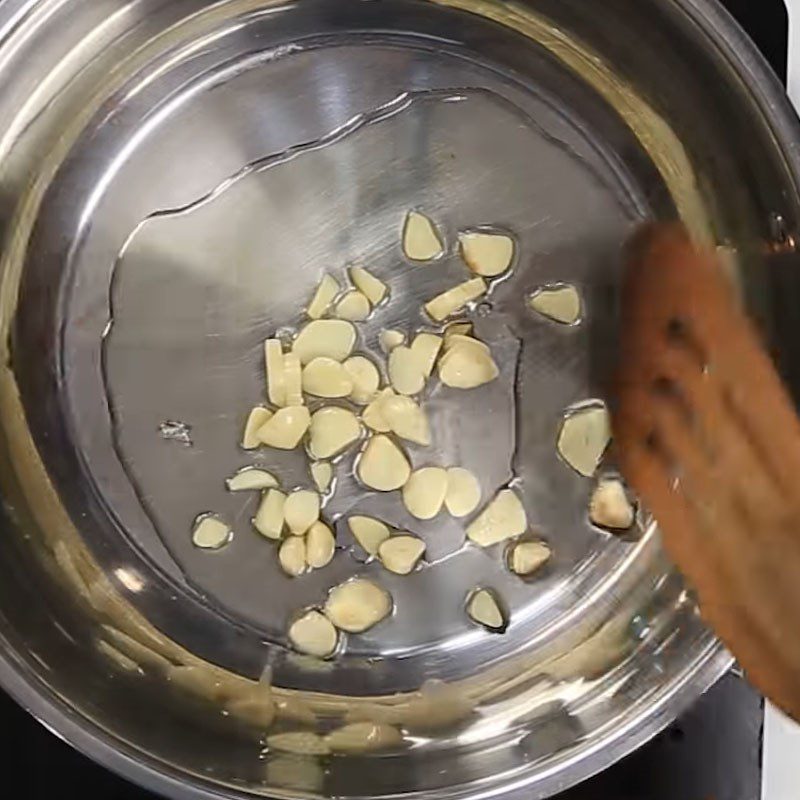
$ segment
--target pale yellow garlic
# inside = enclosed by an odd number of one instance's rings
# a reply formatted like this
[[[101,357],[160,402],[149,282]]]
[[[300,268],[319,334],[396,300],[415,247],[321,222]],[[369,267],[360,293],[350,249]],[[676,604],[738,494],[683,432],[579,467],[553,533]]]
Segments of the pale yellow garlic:
[[[377,368],[370,360],[363,356],[353,356],[345,361],[343,366],[352,383],[352,390],[349,395],[351,400],[358,405],[365,405],[371,402],[376,396],[380,382],[380,375]]]
[[[404,505],[411,515],[419,519],[428,520],[438,515],[444,503],[448,485],[447,471],[440,467],[426,467],[413,472],[403,487],[402,494]]]
[[[281,341],[275,338],[266,340],[264,344],[265,352],[265,362],[269,402],[280,407],[286,405],[286,394],[283,350]]]
[[[284,515],[285,521],[291,533],[297,536],[303,535],[319,519],[320,505],[320,497],[316,492],[301,490],[292,493],[287,497],[284,508]]]
[[[386,569],[396,574],[407,575],[415,568],[425,551],[425,543],[417,537],[410,535],[396,535],[382,542],[378,549],[378,556],[381,562]]]
[[[470,618],[475,622],[493,631],[500,631],[505,628],[507,622],[498,602],[493,593],[485,589],[477,589],[470,595],[467,605],[467,612]]]
[[[261,445],[261,441],[258,437],[257,432],[272,417],[273,412],[261,406],[256,406],[250,412],[246,421],[242,438],[241,446],[245,449],[255,449]]]
[[[390,329],[383,329],[379,335],[379,343],[384,353],[388,354],[396,347],[404,344],[405,340],[405,335],[401,331]]]
[[[333,457],[341,453],[360,438],[362,430],[359,420],[354,413],[347,409],[334,406],[329,406],[315,412],[311,419],[309,435],[309,452],[314,459],[324,459]]]
[[[491,355],[487,355],[483,350],[472,344],[456,343],[446,352],[439,362],[439,376],[442,383],[453,388],[464,389],[470,389],[479,387],[496,379],[499,374],[499,370]]]
[[[425,446],[431,445],[431,434],[427,416],[421,407],[410,397],[392,394],[382,398],[379,411],[381,420],[385,422],[387,429],[404,439]]]
[[[507,489],[500,491],[475,520],[468,526],[467,531],[468,538],[480,546],[487,547],[510,538],[520,535],[527,529],[527,518],[525,510],[519,498],[513,490]]]
[[[590,520],[596,525],[615,530],[627,530],[633,526],[635,518],[635,510],[627,495],[624,485],[619,479],[603,479],[597,485],[590,500],[589,511]]]
[[[319,319],[325,314],[340,291],[340,286],[334,278],[326,274],[322,279],[307,310],[307,315],[312,319]]]
[[[320,461],[318,462],[312,462],[310,466],[310,470],[312,478],[319,492],[325,494],[330,487],[333,479],[333,466],[328,462]]]
[[[395,391],[400,394],[407,395],[415,395],[422,391],[425,385],[426,379],[425,373],[419,359],[408,346],[400,345],[391,351],[388,358],[388,369],[389,379]]]
[[[323,357],[331,358],[337,361],[343,361],[351,354],[356,340],[356,331],[351,322],[339,319],[332,320],[315,320],[303,327],[293,343],[292,350],[299,358],[302,365],[306,365],[316,358]]]
[[[227,524],[217,517],[212,515],[204,515],[196,520],[192,535],[192,541],[197,548],[214,550],[219,549],[228,543],[233,538],[233,532]]]
[[[373,556],[377,554],[381,543],[390,537],[390,529],[381,521],[371,517],[361,516],[356,515],[348,518],[348,525],[352,534],[364,551]]]
[[[293,646],[300,652],[320,658],[326,658],[335,652],[338,641],[338,634],[332,623],[320,611],[310,610],[294,621],[290,626],[288,633],[289,639]]]
[[[302,390],[302,368],[298,356],[294,353],[287,353],[284,357],[285,404],[287,407],[301,406],[304,402]]]
[[[306,536],[306,559],[309,566],[313,569],[321,569],[331,562],[335,552],[335,538],[330,528],[323,521],[317,521],[310,526]]]
[[[355,322],[363,321],[367,319],[371,312],[371,306],[368,298],[361,292],[357,290],[351,290],[344,295],[337,303],[335,309],[335,316],[340,319]]]
[[[279,562],[281,567],[286,574],[293,577],[296,577],[304,573],[307,567],[306,554],[306,545],[304,537],[292,535],[286,538],[281,544],[278,553]]]
[[[557,450],[564,460],[577,472],[586,477],[590,477],[594,474],[611,439],[611,427],[610,416],[605,405],[599,403],[568,410],[558,435]]]
[[[226,484],[229,491],[240,491],[261,490],[276,487],[278,486],[278,482],[274,475],[264,470],[251,467],[241,470],[231,477],[227,479]]]
[[[279,449],[291,450],[297,447],[310,425],[310,415],[308,409],[303,406],[281,408],[258,430],[257,435],[263,444]]]
[[[416,261],[428,261],[436,258],[443,253],[443,245],[435,226],[431,220],[425,215],[415,211],[410,211],[406,218],[403,233],[403,249],[407,258]]]
[[[453,517],[462,518],[472,513],[478,506],[481,496],[481,489],[478,479],[470,471],[457,467],[447,469],[447,491],[445,497],[445,505],[448,511]]]
[[[462,258],[469,268],[476,274],[488,277],[495,277],[508,270],[513,260],[515,249],[514,241],[510,236],[502,234],[476,231],[460,234],[459,239]]]
[[[301,756],[319,756],[328,755],[331,751],[330,747],[324,737],[310,731],[291,731],[282,733],[270,734],[266,739],[266,744],[268,749]],[[302,763],[298,776],[290,771],[290,775],[293,780],[290,785],[297,785],[296,778],[307,775],[315,762]],[[273,758],[269,763],[274,763]]]
[[[581,301],[577,289],[571,285],[560,285],[562,286],[545,287],[537,291],[528,301],[531,308],[546,317],[562,324],[569,325],[577,324],[581,317]]]
[[[387,433],[392,430],[383,413],[383,405],[386,399],[396,396],[394,391],[391,387],[387,387],[378,393],[376,397],[365,409],[362,414],[362,421],[372,430],[381,433]]]
[[[392,609],[392,601],[390,596],[384,589],[367,579],[354,579],[332,588],[325,605],[324,612],[328,619],[339,629],[351,633],[361,633],[369,629],[389,615]]]
[[[549,547],[542,542],[523,541],[515,544],[511,550],[508,560],[510,569],[516,574],[522,576],[529,576],[543,566],[551,558],[551,552]]]
[[[425,310],[432,319],[439,322],[460,311],[469,303],[477,299],[487,292],[488,287],[484,279],[477,277],[458,285],[435,297],[425,304]]]
[[[417,335],[414,339],[410,348],[412,353],[417,360],[420,368],[423,374],[426,378],[431,375],[438,355],[443,343],[443,338],[435,334],[423,332]]]
[[[358,462],[357,473],[359,478],[367,487],[380,491],[391,491],[401,488],[407,481],[411,473],[411,469],[408,460],[403,452],[391,439],[384,435],[378,434],[371,437]]]
[[[284,525],[284,508],[286,497],[283,493],[276,489],[270,489],[263,496],[253,521],[253,525],[259,533],[268,538],[275,540],[280,539]]]
[[[354,285],[364,295],[365,295],[373,306],[377,306],[387,295],[388,289],[387,285],[377,278],[366,269],[359,267],[351,267],[349,271],[350,277]]]
[[[327,357],[318,357],[310,361],[302,370],[302,387],[305,392],[316,397],[331,398],[340,398],[347,397],[353,389],[352,380],[340,362]]]
[[[346,725],[329,733],[326,737],[326,741],[330,748],[331,752],[354,754],[379,751],[399,746],[402,742],[402,735],[396,727],[387,724],[368,722],[360,722]]]

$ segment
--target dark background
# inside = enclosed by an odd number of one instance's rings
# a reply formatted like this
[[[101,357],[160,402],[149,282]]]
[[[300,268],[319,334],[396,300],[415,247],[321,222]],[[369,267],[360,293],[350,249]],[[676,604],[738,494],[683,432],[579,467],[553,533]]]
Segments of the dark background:
[[[559,796],[558,800],[760,800],[763,702],[744,681],[730,674],[702,698],[680,721],[610,770]],[[46,730],[0,692],[0,728],[5,732],[3,762],[24,778],[27,800],[50,800],[65,792],[94,800],[150,800],[156,796],[132,786],[84,758]],[[783,79],[786,69],[787,19],[782,0],[722,0],[742,24]]]

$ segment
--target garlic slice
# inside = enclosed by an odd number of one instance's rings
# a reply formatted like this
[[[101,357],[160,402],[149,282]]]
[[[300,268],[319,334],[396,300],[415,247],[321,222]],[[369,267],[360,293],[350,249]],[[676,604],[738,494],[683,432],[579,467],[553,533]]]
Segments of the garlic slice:
[[[316,521],[310,527],[306,535],[306,559],[309,566],[313,569],[321,569],[331,562],[335,552],[335,538],[330,528],[323,521]]]
[[[292,450],[299,444],[310,424],[310,415],[308,409],[304,406],[281,408],[258,430],[257,434],[263,444],[279,449]]]
[[[324,610],[325,615],[338,629],[353,633],[361,633],[369,629],[389,615],[392,609],[392,601],[390,595],[381,587],[367,579],[356,578],[334,587],[329,594]]]
[[[320,756],[327,755],[331,752],[330,747],[324,737],[310,731],[290,731],[269,735],[266,739],[266,744],[268,749],[300,756]],[[303,759],[298,774],[290,773],[293,782],[285,784],[297,786],[297,778],[301,775],[307,775],[315,762],[308,759]],[[268,764],[273,765],[277,761],[273,759]]]
[[[250,412],[246,421],[242,438],[241,446],[245,449],[256,449],[261,445],[261,441],[258,437],[257,432],[272,417],[273,412],[261,406],[256,406]]]
[[[263,496],[253,521],[254,526],[258,532],[267,538],[275,540],[280,539],[284,525],[284,508],[286,497],[282,492],[276,489],[270,489]]]
[[[299,359],[295,353],[287,353],[284,357],[285,404],[287,407],[302,406],[304,402],[302,391],[302,369]]]
[[[491,350],[487,344],[469,335],[464,335],[455,333],[446,337],[444,345],[445,354],[456,346],[461,345],[475,348],[484,355],[491,356]]]
[[[372,436],[359,459],[357,470],[358,476],[365,485],[378,491],[390,491],[401,488],[409,478],[411,471],[409,463],[404,453],[391,439],[384,435],[379,434]]]
[[[604,404],[596,403],[567,410],[558,435],[557,450],[566,463],[582,476],[591,477],[595,472],[611,439],[611,427],[610,416]]]
[[[307,567],[306,556],[306,543],[304,537],[292,535],[285,539],[281,544],[278,553],[279,562],[281,567],[286,574],[292,577],[297,577],[304,573]]]
[[[195,546],[202,549],[217,550],[229,543],[233,537],[233,532],[228,525],[219,518],[213,515],[201,515],[195,522],[192,534],[192,540]]]
[[[339,454],[361,437],[362,429],[359,421],[354,413],[349,410],[335,406],[328,406],[315,412],[311,418],[309,437],[309,452],[314,459],[325,459],[333,457]]]
[[[405,340],[405,335],[401,331],[390,329],[383,329],[379,335],[379,344],[384,353],[388,354],[396,347],[404,344]]]
[[[241,470],[234,475],[227,479],[226,484],[228,490],[233,492],[240,491],[261,490],[276,487],[278,486],[278,481],[270,472],[253,467],[248,467]]]
[[[381,420],[385,422],[389,430],[401,438],[423,446],[428,446],[431,442],[431,434],[428,419],[424,411],[412,398],[401,395],[391,395],[382,397],[379,411]]]
[[[319,357],[327,357],[341,362],[351,354],[356,340],[356,330],[350,321],[338,319],[328,320],[321,319],[310,322],[302,328],[292,346],[292,351],[297,355],[304,366]]]
[[[500,372],[493,358],[476,345],[482,344],[475,340],[475,344],[455,343],[444,355],[439,362],[439,379],[446,385],[451,387],[465,390],[479,387],[496,379]]]
[[[603,479],[597,485],[590,499],[589,512],[590,520],[598,526],[615,530],[627,530],[633,526],[635,519],[635,510],[627,495],[623,483],[616,479]]]
[[[477,299],[487,292],[488,287],[483,278],[477,277],[458,285],[435,297],[423,306],[429,316],[436,321],[440,322],[460,311],[469,303]]]
[[[390,529],[381,521],[371,517],[361,516],[353,516],[348,518],[348,525],[353,536],[366,553],[372,556],[377,555],[380,546],[384,541],[390,537]]]
[[[331,276],[326,273],[323,277],[307,310],[307,315],[312,319],[319,319],[326,313],[333,301],[340,291],[340,287],[336,280]]]
[[[306,490],[300,490],[289,495],[285,501],[284,514],[285,521],[291,533],[297,536],[302,536],[319,519],[320,505],[320,499],[317,493]]]
[[[448,485],[447,471],[440,467],[426,467],[413,472],[403,487],[402,494],[404,505],[411,515],[419,519],[426,520],[431,519],[438,515],[444,503]]]
[[[349,271],[351,280],[355,286],[361,293],[367,297],[369,301],[373,306],[377,306],[388,294],[388,286],[364,268],[358,267],[351,267]]]
[[[358,322],[366,320],[369,316],[371,312],[371,306],[369,300],[364,294],[357,290],[351,290],[346,293],[338,302],[335,308],[335,314],[337,318],[354,322]]]
[[[554,286],[541,288],[530,297],[529,304],[533,310],[552,320],[565,325],[573,325],[580,321],[582,310],[580,296],[576,288],[571,285],[556,285]]]
[[[310,469],[311,475],[315,485],[320,493],[325,494],[330,487],[333,479],[333,467],[329,462],[323,461],[311,462]]]
[[[385,387],[377,396],[365,409],[362,414],[362,420],[371,430],[382,433],[387,433],[392,430],[383,413],[383,404],[388,398],[396,396],[394,390],[390,387]]]
[[[309,610],[290,625],[288,635],[290,642],[300,652],[320,658],[325,658],[333,654],[336,649],[338,641],[338,634],[332,623],[320,612],[316,610]]]
[[[280,407],[286,405],[286,394],[284,370],[283,350],[281,340],[273,338],[266,340],[264,344],[265,352],[265,362],[269,400],[275,405]]]
[[[358,722],[346,725],[329,733],[326,737],[326,741],[332,752],[354,754],[379,751],[398,746],[402,743],[402,735],[398,729],[391,725],[371,722]]]
[[[455,322],[448,325],[444,332],[445,346],[449,338],[455,335],[460,335],[468,337],[472,337],[473,325],[469,322]]]
[[[542,542],[522,541],[513,545],[508,557],[508,564],[511,571],[520,576],[528,576],[534,573],[550,559],[552,554],[550,548]]]
[[[406,575],[413,571],[425,552],[425,543],[417,537],[410,535],[397,535],[386,540],[379,546],[378,557],[385,568],[395,574]]]
[[[370,360],[363,356],[354,356],[349,358],[344,362],[343,366],[352,383],[352,390],[349,398],[358,405],[365,405],[371,402],[377,393],[380,382],[380,375],[377,368]]]
[[[425,385],[425,373],[419,359],[409,347],[402,345],[391,350],[388,359],[388,371],[390,382],[397,393],[405,395],[415,395],[422,391]]]
[[[472,513],[478,506],[481,496],[481,490],[479,482],[473,473],[463,468],[455,467],[447,470],[447,491],[445,497],[445,505],[449,513],[456,518],[462,518]]]
[[[443,338],[435,334],[424,332],[418,334],[414,339],[410,347],[412,353],[418,361],[421,371],[426,378],[431,376],[438,355],[443,343]]]
[[[498,602],[493,593],[485,589],[477,589],[470,595],[467,605],[467,613],[473,621],[495,632],[501,631],[507,626],[507,620]]]
[[[515,249],[515,242],[509,235],[476,231],[459,234],[459,239],[462,258],[471,271],[479,275],[490,277],[495,277],[508,270],[513,260]]]
[[[340,398],[347,397],[353,389],[352,379],[340,362],[328,357],[318,357],[310,361],[302,370],[302,387],[305,392],[316,397],[331,398]]]
[[[487,547],[502,541],[523,534],[527,528],[527,517],[524,507],[515,492],[509,489],[500,491],[484,510],[467,528],[467,534],[470,540],[483,547]]]
[[[403,249],[407,258],[416,261],[429,261],[438,257],[443,253],[444,248],[440,237],[433,222],[425,215],[415,211],[410,211],[407,215],[404,226],[403,235]]]

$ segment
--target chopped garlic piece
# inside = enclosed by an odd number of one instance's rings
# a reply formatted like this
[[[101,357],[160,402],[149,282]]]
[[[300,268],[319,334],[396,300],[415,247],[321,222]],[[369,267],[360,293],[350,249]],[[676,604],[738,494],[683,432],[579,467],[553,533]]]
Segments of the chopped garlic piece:
[[[330,747],[324,737],[310,731],[292,731],[268,735],[265,742],[268,749],[301,756],[318,756],[327,755],[331,752]],[[301,772],[297,775],[291,774],[293,781],[290,785],[297,785],[296,779],[300,774],[307,775],[309,770],[315,762],[304,759],[299,765]],[[269,764],[277,763],[274,758]]]
[[[523,534],[527,528],[527,519],[525,510],[515,492],[509,489],[500,491],[484,510],[467,528],[467,534],[470,540],[483,547],[487,547],[502,541]]]
[[[253,525],[259,533],[268,538],[276,540],[280,539],[284,525],[284,508],[286,497],[283,493],[276,489],[270,489],[263,496],[253,521]]]
[[[455,467],[447,470],[447,492],[445,498],[445,505],[448,511],[453,517],[460,518],[467,516],[477,508],[481,497],[481,489],[478,480],[472,472],[462,468]]]
[[[370,360],[363,356],[353,356],[345,361],[343,366],[352,382],[352,390],[349,398],[358,405],[366,405],[374,399],[380,383],[380,375],[377,368]]]
[[[265,352],[265,361],[269,400],[278,407],[286,405],[286,394],[284,370],[284,358],[281,340],[273,338],[266,340],[264,344]]]
[[[442,383],[453,388],[464,389],[470,389],[479,387],[496,379],[499,374],[499,370],[492,357],[478,347],[480,343],[476,341],[475,345],[471,344],[456,343],[446,352],[439,362],[439,376]]]
[[[441,239],[432,221],[426,216],[418,212],[410,211],[407,215],[405,222],[403,234],[403,249],[407,258],[416,261],[429,261],[436,258],[442,254],[444,250]]]
[[[364,321],[368,318],[371,312],[371,306],[368,298],[362,292],[355,290],[351,290],[340,299],[335,308],[335,314],[339,319],[348,320],[354,322]]]
[[[329,594],[324,610],[325,615],[338,629],[353,633],[364,632],[388,616],[392,609],[392,601],[390,595],[383,589],[368,579],[353,579],[334,587]]]
[[[404,453],[391,439],[384,435],[378,434],[371,437],[358,462],[357,472],[360,479],[367,487],[380,491],[390,491],[401,488],[407,481],[411,473],[410,465]]]
[[[384,329],[379,335],[379,343],[384,353],[388,354],[396,347],[404,344],[405,340],[405,335],[401,331],[390,329]]]
[[[611,439],[611,429],[610,416],[604,404],[595,404],[566,410],[567,415],[563,422],[558,436],[557,447],[559,453],[568,465],[584,477],[590,477],[594,474]]]
[[[544,287],[532,295],[528,302],[531,308],[544,316],[562,324],[569,325],[577,324],[581,317],[581,302],[577,289],[571,285],[561,285],[563,286]]]
[[[350,321],[339,319],[333,320],[316,320],[309,323],[301,329],[293,344],[292,350],[300,359],[302,365],[306,365],[316,358],[321,357],[327,357],[341,362],[351,354],[356,340],[356,330]]]
[[[320,461],[318,462],[312,462],[310,466],[310,470],[312,478],[319,492],[325,494],[330,487],[333,479],[333,466],[328,462]]]
[[[468,303],[473,301],[485,294],[488,288],[486,283],[482,278],[477,277],[456,286],[437,296],[425,304],[425,309],[429,316],[436,321],[440,322],[463,309]]]
[[[507,621],[494,594],[487,589],[478,589],[471,594],[467,606],[467,612],[470,618],[477,623],[493,631],[501,631],[506,627]]]
[[[261,406],[257,406],[251,410],[246,421],[242,438],[241,446],[245,449],[255,449],[261,445],[261,441],[257,435],[258,430],[272,417],[272,412]]]
[[[510,552],[508,560],[510,569],[516,574],[522,576],[528,576],[534,573],[550,559],[552,550],[543,543],[539,542],[523,541],[515,544]]]
[[[295,353],[287,353],[284,357],[285,404],[287,407],[298,406],[302,406],[304,402],[302,391],[302,369],[299,359]]]
[[[288,631],[289,640],[299,652],[321,658],[325,658],[333,654],[336,649],[338,641],[338,634],[334,626],[320,611],[310,610],[293,622]]]
[[[415,568],[425,551],[425,543],[417,537],[410,535],[397,535],[386,540],[379,546],[378,556],[385,568],[393,573],[401,575],[407,575]]]
[[[445,353],[448,352],[456,346],[461,345],[468,347],[474,347],[481,353],[491,357],[491,350],[487,344],[471,336],[453,333],[445,339],[444,347]]]
[[[198,548],[216,550],[229,543],[233,536],[233,532],[227,524],[217,517],[212,515],[203,515],[196,520],[192,534],[192,541]]]
[[[603,479],[598,484],[594,491],[590,500],[589,511],[590,521],[599,526],[616,530],[627,530],[634,524],[635,516],[635,510],[627,495],[625,488],[621,481],[616,479]]]
[[[340,362],[327,357],[318,357],[310,361],[302,370],[302,387],[305,392],[316,397],[331,398],[338,398],[347,397],[353,389],[352,380]]]
[[[240,491],[259,490],[271,488],[278,486],[278,481],[271,473],[257,468],[249,467],[241,470],[231,477],[227,479],[226,484],[229,491]]]
[[[428,467],[414,471],[403,487],[402,494],[404,505],[411,515],[419,519],[426,520],[431,519],[438,515],[444,503],[448,482],[447,471],[440,467]]]
[[[265,445],[280,449],[291,450],[298,446],[310,423],[310,415],[308,409],[303,406],[280,408],[258,431],[258,436]]]
[[[381,418],[387,425],[389,430],[401,438],[425,446],[431,445],[431,434],[427,416],[423,410],[412,398],[400,395],[392,395],[381,397],[381,403],[379,411]]]
[[[383,413],[383,404],[386,399],[396,396],[391,387],[385,387],[378,395],[366,408],[362,414],[362,420],[371,430],[382,433],[387,433],[392,430]]]
[[[381,521],[371,517],[361,516],[353,516],[348,518],[348,525],[352,534],[358,543],[369,555],[374,556],[377,554],[380,546],[390,535],[390,529]]]
[[[326,737],[326,741],[332,752],[353,754],[377,751],[399,746],[402,742],[402,734],[394,726],[382,723],[366,722],[359,722],[346,725],[329,733]]]
[[[324,567],[332,560],[335,550],[335,538],[330,528],[324,522],[318,521],[311,525],[306,535],[306,557],[308,565],[313,569],[319,569]]]
[[[322,279],[311,302],[308,307],[307,314],[311,319],[320,319],[326,312],[335,298],[340,293],[340,286],[332,276],[325,274]]]
[[[279,563],[284,572],[293,577],[298,577],[307,569],[306,554],[306,543],[304,537],[292,535],[287,538],[281,543],[278,554]]]
[[[395,348],[390,352],[388,360],[388,371],[390,382],[397,393],[405,395],[415,395],[422,391],[425,385],[425,373],[419,359],[409,347],[402,345]]]
[[[476,232],[461,233],[459,237],[462,258],[469,268],[476,274],[489,277],[495,277],[506,271],[511,265],[514,256],[515,248],[514,240],[509,236],[503,234],[482,232]]]
[[[311,418],[309,437],[309,452],[314,459],[325,459],[333,457],[339,454],[361,437],[362,429],[359,421],[355,414],[349,410],[335,406],[329,406],[316,411]]]
[[[442,337],[438,335],[424,332],[416,336],[410,348],[426,378],[431,376],[438,355],[443,343]]]
[[[365,269],[358,267],[351,267],[349,271],[350,277],[355,286],[361,293],[367,297],[369,301],[373,306],[377,306],[386,296],[388,292],[388,286]]]
[[[445,347],[448,339],[452,336],[459,335],[471,337],[473,329],[472,323],[468,322],[457,322],[448,325],[444,332],[445,343]]]
[[[320,499],[317,493],[306,490],[300,490],[289,495],[285,501],[284,512],[285,521],[291,533],[297,536],[303,535],[319,519],[320,505]]]

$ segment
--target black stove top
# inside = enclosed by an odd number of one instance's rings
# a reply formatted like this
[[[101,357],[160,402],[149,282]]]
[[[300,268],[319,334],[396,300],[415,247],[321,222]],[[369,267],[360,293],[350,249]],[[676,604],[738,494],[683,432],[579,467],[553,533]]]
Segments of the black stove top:
[[[759,800],[761,793],[761,745],[764,702],[744,681],[731,674],[722,679],[678,722],[635,753],[602,774],[559,796],[556,800]],[[13,734],[6,737],[4,760],[24,776],[29,800],[50,800],[69,787],[87,798],[109,800],[148,800],[155,797],[104,770],[68,747],[0,692],[0,728]],[[721,0],[746,29],[780,76],[785,77],[788,29],[787,16],[782,0]]]

